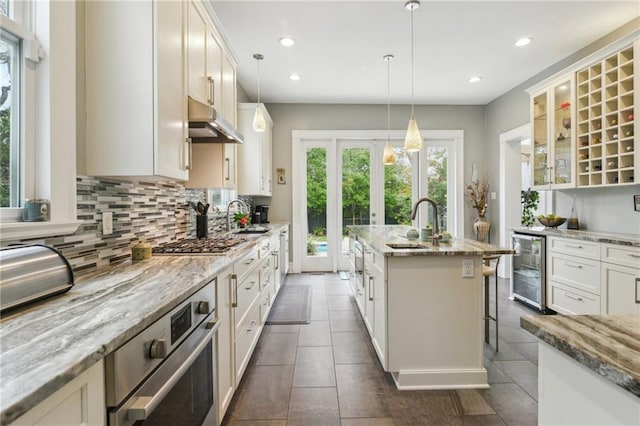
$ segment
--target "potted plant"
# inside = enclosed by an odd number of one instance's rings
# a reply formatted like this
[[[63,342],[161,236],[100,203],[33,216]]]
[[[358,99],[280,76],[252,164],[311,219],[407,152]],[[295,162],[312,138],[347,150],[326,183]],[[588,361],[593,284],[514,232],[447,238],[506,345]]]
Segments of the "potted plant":
[[[236,212],[233,217],[234,222],[236,223],[238,227],[243,228],[244,228],[250,224],[251,220],[250,214],[241,212]]]
[[[521,199],[522,207],[521,224],[527,227],[531,227],[534,223],[535,219],[534,212],[537,208],[539,203],[539,193],[530,188],[526,191],[521,191]]]

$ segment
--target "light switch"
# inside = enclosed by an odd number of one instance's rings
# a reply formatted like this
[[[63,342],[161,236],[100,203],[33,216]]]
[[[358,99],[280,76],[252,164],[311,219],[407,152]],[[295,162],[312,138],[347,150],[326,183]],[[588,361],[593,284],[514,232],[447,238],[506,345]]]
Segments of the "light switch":
[[[473,278],[474,276],[474,263],[473,259],[463,259],[462,262],[462,278]]]
[[[113,233],[113,212],[103,212],[102,215],[102,234],[105,235],[109,235]]]
[[[496,200],[497,196],[496,197],[496,192],[490,192],[490,199],[492,200]]]

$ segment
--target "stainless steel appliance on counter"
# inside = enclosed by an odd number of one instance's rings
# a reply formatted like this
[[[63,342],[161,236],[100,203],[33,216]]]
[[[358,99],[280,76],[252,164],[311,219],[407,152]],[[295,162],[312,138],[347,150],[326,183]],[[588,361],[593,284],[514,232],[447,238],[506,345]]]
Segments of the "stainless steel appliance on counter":
[[[16,308],[21,306],[50,296],[68,291],[74,284],[74,274],[68,261],[61,253],[49,246],[37,244],[9,246],[0,250],[0,292],[2,296],[0,300],[0,311]]]
[[[216,335],[219,325],[215,313],[215,298],[216,284],[215,280],[206,285],[155,322],[105,358],[106,392],[109,426],[135,425],[180,424],[188,425],[217,424],[216,411]]]
[[[515,231],[512,235],[512,247],[515,251],[513,258],[513,268],[512,276],[513,294],[514,298],[543,312],[546,312],[546,265],[545,261],[546,255],[546,240],[544,236],[526,234]]]

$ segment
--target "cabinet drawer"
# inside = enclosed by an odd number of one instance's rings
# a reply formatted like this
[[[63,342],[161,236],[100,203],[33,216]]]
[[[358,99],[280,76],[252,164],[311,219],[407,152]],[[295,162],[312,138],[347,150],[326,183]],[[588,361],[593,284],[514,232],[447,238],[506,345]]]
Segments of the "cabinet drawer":
[[[240,383],[242,376],[250,359],[261,329],[260,316],[260,303],[254,303],[248,313],[236,329],[235,339],[236,345],[235,361],[236,369],[236,383]]]
[[[600,314],[600,297],[589,293],[585,292],[554,282],[550,282],[550,290],[548,296],[549,306],[556,311],[563,314]]]
[[[270,240],[265,240],[265,241],[261,243],[259,250],[259,259],[263,259],[269,255],[270,249]]]
[[[241,258],[241,259],[234,263],[234,274],[237,276],[238,280],[243,280],[247,273],[251,272],[251,269],[258,265],[259,261],[259,252],[257,248],[256,248],[247,255]]]
[[[260,304],[260,308],[261,324],[265,323],[269,314],[272,305],[273,299],[273,284],[268,285],[270,286],[265,287],[261,293],[260,297],[258,300]]]
[[[640,247],[636,247],[616,244],[601,244],[601,261],[640,269]]]
[[[272,264],[273,260],[273,256],[268,256],[267,258],[262,260],[259,268],[260,284],[260,288],[262,289],[266,287],[271,283],[273,274],[273,269]]]
[[[259,270],[257,268],[244,279],[236,281],[236,299],[237,303],[235,315],[236,325],[243,321],[243,318],[258,295],[260,290],[259,281]]]
[[[550,261],[547,267],[547,275],[550,280],[560,282],[578,289],[596,294],[600,294],[600,262],[593,260],[556,254],[550,255]]]
[[[600,243],[582,240],[553,237],[547,237],[547,250],[554,253],[560,253],[592,259],[599,260],[600,258]]]

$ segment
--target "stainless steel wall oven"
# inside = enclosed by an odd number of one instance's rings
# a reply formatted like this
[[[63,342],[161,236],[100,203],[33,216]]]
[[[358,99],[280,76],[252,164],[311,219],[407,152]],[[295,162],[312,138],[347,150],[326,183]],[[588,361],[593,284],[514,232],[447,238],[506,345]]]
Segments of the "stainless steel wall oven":
[[[219,326],[215,313],[215,281],[209,283],[111,354],[106,357],[106,373],[108,420],[110,426],[135,425],[190,425],[217,424],[216,413],[215,375],[216,365],[216,333]]]

